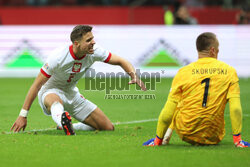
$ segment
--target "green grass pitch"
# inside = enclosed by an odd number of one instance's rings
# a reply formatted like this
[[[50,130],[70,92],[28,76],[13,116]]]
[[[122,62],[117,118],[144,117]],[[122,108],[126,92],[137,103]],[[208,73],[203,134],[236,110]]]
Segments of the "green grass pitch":
[[[115,125],[115,132],[101,131],[76,131],[77,136],[65,136],[63,131],[55,130],[37,131],[41,129],[54,128],[55,124],[50,117],[43,114],[36,99],[31,109],[28,119],[28,125],[26,129],[27,133],[9,134],[10,129],[20,111],[26,94],[34,79],[8,79],[2,78],[0,81],[1,86],[0,93],[0,145],[0,166],[3,167],[20,167],[24,166],[28,167],[61,166],[96,166],[100,167],[105,166],[109,167],[118,166],[130,167],[134,166],[139,167],[160,166],[173,167],[177,166],[204,167],[250,167],[250,149],[235,148],[233,144],[231,132],[231,124],[229,118],[228,105],[225,113],[226,127],[226,135],[222,142],[216,146],[192,146],[181,141],[176,134],[173,135],[170,145],[158,147],[145,147],[141,144],[155,135],[157,121]],[[105,95],[105,91],[84,91],[84,78],[79,82],[78,86],[82,94],[88,99],[92,101],[99,106],[110,119],[114,123],[120,122],[121,123],[139,120],[148,120],[157,118],[167,98],[172,79],[166,78],[156,85],[156,91],[135,91],[135,86],[131,85],[131,90],[127,91],[113,91],[112,94],[154,94],[156,99],[136,99],[132,100],[126,99],[104,99]],[[250,88],[250,79],[240,79],[241,95],[241,99],[244,117],[243,118],[243,129],[242,136],[244,140],[250,141],[250,109],[249,104]]]

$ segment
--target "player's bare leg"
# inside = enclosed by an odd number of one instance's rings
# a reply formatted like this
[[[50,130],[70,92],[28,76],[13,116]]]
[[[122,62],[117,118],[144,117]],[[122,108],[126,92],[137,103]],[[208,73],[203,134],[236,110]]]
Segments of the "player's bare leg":
[[[54,93],[51,93],[47,95],[44,100],[44,104],[49,112],[51,112],[51,106],[56,102],[58,102],[62,104],[63,106],[63,101],[61,99],[58,95]]]
[[[97,107],[84,121],[83,123],[85,123],[98,130],[114,130],[114,127],[112,123],[104,113]]]

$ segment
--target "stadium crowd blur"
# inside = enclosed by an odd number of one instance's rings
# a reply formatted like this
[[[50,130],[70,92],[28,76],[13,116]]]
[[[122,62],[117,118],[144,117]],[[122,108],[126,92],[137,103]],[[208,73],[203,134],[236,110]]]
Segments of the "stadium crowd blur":
[[[102,7],[109,6],[125,6],[129,7],[148,6],[146,7],[153,6],[162,6],[167,13],[167,19],[170,19],[170,23],[177,24],[199,24],[196,18],[190,14],[190,9],[199,8],[211,7],[218,6],[224,9],[229,10],[238,9],[236,16],[236,22],[233,24],[250,24],[250,0],[0,0],[0,7],[19,7],[26,6],[33,7],[54,6],[58,7],[63,6],[104,6]]]
[[[250,5],[250,0],[0,0],[0,5],[7,6],[19,6],[28,5],[32,6],[53,5],[103,5],[107,6],[108,5],[145,5],[149,6],[158,5],[174,5],[177,3],[182,3],[188,6],[212,6],[217,5],[215,6],[236,7],[240,7],[243,5]]]

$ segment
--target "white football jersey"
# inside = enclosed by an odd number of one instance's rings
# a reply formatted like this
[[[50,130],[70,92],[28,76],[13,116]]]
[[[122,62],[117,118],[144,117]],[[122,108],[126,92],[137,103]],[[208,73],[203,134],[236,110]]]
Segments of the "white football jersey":
[[[55,49],[50,55],[41,69],[41,73],[50,79],[43,85],[43,89],[47,89],[56,88],[65,91],[73,90],[75,88],[78,81],[85,73],[88,68],[96,61],[102,61],[107,63],[110,59],[112,54],[108,51],[97,45],[94,45],[94,54],[88,54],[84,55],[81,59],[79,59],[74,55],[73,50],[73,45],[69,46],[68,45],[63,47]]]

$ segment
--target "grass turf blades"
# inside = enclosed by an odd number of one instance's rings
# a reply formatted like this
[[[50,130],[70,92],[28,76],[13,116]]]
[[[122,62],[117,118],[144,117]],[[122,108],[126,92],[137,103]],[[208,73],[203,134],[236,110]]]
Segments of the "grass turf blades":
[[[2,78],[0,81],[2,89],[1,88],[0,104],[1,108],[0,127],[0,141],[1,145],[0,154],[0,166],[87,166],[143,166],[147,167],[152,166],[200,166],[204,167],[239,166],[245,167],[250,166],[250,162],[249,158],[250,152],[250,148],[242,149],[234,147],[231,133],[231,127],[228,105],[225,113],[226,127],[226,135],[222,142],[216,146],[206,146],[202,147],[192,146],[181,141],[175,133],[174,134],[169,145],[160,147],[143,147],[142,143],[155,136],[157,121],[142,122],[136,123],[115,125],[115,132],[85,131],[76,131],[77,136],[65,136],[64,132],[56,130],[38,131],[32,131],[27,133],[9,134],[5,134],[11,127],[18,115],[23,103],[26,94],[34,79],[8,79]],[[131,86],[131,91],[113,91],[114,94],[155,94],[156,99],[127,100],[121,99],[104,99],[105,95],[105,91],[84,91],[84,79],[81,80],[78,85],[81,93],[88,99],[92,101],[99,106],[110,119],[114,123],[131,121],[153,119],[157,118],[167,98],[172,79],[166,78],[156,85],[156,91],[135,91],[135,86]],[[51,117],[45,116],[42,112],[36,98],[28,117],[28,122],[27,131],[38,129],[56,128],[56,126]],[[250,83],[250,79],[240,79],[241,95],[241,101],[243,112],[243,125],[242,138],[246,141],[250,141],[250,130],[249,123],[250,119],[249,98],[250,92],[249,87]]]

